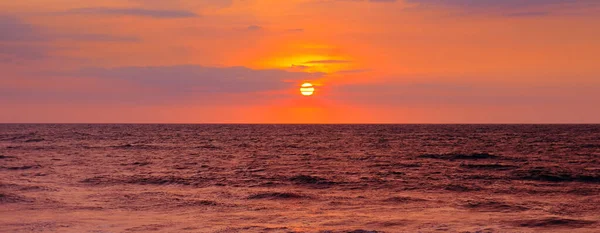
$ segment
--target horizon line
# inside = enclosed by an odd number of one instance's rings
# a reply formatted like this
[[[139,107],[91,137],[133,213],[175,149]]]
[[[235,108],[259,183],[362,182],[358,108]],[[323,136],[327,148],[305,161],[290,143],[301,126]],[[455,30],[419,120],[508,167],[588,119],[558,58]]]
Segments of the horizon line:
[[[600,125],[600,123],[571,122],[563,123],[552,122],[546,123],[542,122],[532,123],[390,123],[380,122],[382,123],[375,122],[353,123],[253,123],[233,122],[213,123],[215,122],[199,123],[168,123],[155,122],[151,123],[129,122],[108,123],[88,122],[56,122],[54,123],[50,122],[46,123],[40,122],[0,122],[0,125],[16,125],[20,124],[43,125],[111,125]]]

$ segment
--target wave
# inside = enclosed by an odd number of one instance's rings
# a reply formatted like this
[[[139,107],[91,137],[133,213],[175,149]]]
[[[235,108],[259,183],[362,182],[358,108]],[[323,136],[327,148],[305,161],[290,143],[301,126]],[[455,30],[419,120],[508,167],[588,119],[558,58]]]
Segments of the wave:
[[[24,166],[20,166],[4,167],[0,167],[1,168],[8,170],[21,170],[38,169],[43,167],[39,165],[22,165]]]
[[[468,160],[487,159],[497,159],[501,157],[499,156],[487,153],[473,153],[469,154],[455,153],[451,153],[449,154],[425,154],[418,156],[421,158],[441,159],[446,160]]]
[[[0,193],[0,204],[15,203],[29,203],[33,202],[33,199],[25,197],[20,195],[9,193]]]
[[[250,195],[246,198],[249,199],[263,199],[280,200],[301,199],[311,199],[311,197],[306,195],[296,193],[288,192],[262,192],[264,193],[259,193]]]
[[[462,205],[462,207],[473,210],[483,212],[520,212],[525,211],[530,209],[529,207],[517,204],[500,201],[492,200],[486,200],[482,201],[468,201],[466,204]]]
[[[523,170],[518,170],[513,172],[511,176],[515,179],[526,180],[540,181],[555,182],[575,182],[596,183],[600,183],[600,175],[598,171],[594,173],[589,172],[587,173],[583,173],[567,170],[563,170],[559,168],[554,169],[546,167],[536,167],[531,169]]]
[[[384,202],[397,203],[402,203],[419,202],[424,202],[429,200],[419,198],[400,196],[396,196],[398,197],[393,197],[387,198],[383,200]]]
[[[520,167],[513,165],[508,165],[495,163],[493,164],[461,164],[460,167],[469,169],[488,170],[510,170],[515,169]]]
[[[12,156],[0,155],[0,159],[15,159],[18,157]]]
[[[552,227],[554,228],[558,227],[571,228],[580,228],[585,227],[596,224],[596,221],[585,220],[571,219],[567,218],[551,217],[536,219],[523,220],[513,221],[512,224],[520,227],[539,228],[548,228]]]

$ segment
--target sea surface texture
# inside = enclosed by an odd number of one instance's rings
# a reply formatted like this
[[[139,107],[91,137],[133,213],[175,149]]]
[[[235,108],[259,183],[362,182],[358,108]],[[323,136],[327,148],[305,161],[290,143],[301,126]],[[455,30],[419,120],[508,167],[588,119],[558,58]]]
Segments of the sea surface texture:
[[[26,125],[0,124],[0,232],[330,232],[600,232],[600,125]]]

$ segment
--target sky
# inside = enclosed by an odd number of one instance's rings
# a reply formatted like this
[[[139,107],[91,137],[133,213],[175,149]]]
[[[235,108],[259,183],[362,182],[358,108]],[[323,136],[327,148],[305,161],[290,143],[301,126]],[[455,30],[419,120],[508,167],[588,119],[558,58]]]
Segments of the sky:
[[[0,122],[11,123],[331,123],[600,123],[600,1],[594,0],[208,0],[20,0],[16,1],[0,1]],[[316,90],[313,96],[301,96],[299,89],[303,82],[312,82]]]

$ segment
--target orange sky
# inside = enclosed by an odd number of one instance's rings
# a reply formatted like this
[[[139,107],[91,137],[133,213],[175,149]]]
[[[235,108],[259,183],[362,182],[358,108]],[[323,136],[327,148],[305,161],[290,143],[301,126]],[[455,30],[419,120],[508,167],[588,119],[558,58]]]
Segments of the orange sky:
[[[286,0],[95,0],[21,0],[0,2],[0,122],[187,123],[600,123],[600,29],[600,2],[589,0],[572,1],[560,0],[533,1],[513,0],[498,1],[490,0]],[[316,94],[310,97],[300,96],[299,84],[309,81],[316,85]]]

